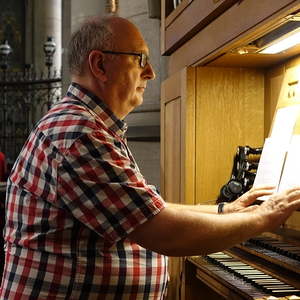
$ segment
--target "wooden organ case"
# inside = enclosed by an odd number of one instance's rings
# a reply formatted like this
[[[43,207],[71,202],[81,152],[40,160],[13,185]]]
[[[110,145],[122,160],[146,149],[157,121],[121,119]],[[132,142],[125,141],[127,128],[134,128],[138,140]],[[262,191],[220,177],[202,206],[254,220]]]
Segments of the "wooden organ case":
[[[300,47],[296,46],[278,54],[269,55],[258,53],[262,43],[268,39],[269,33],[277,31],[291,21],[300,20],[300,1],[282,0],[275,1],[271,0],[184,0],[180,1],[162,0],[162,34],[161,38],[162,54],[169,56],[168,62],[167,79],[163,82],[161,92],[161,185],[162,193],[166,201],[187,204],[214,204],[222,185],[228,181],[236,148],[240,145],[250,145],[254,147],[261,147],[268,136],[275,113],[280,108],[300,103]],[[204,257],[170,258],[170,282],[168,296],[168,300],[219,299],[300,299],[300,212],[295,212],[282,227],[275,232],[265,233],[231,249]],[[299,117],[295,134],[300,134]]]

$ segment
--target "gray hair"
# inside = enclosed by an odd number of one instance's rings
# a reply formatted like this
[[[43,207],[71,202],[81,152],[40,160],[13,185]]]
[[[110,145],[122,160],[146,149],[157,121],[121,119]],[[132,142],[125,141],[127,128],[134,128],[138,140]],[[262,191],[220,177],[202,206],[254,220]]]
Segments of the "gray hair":
[[[114,48],[113,32],[110,25],[109,17],[104,18],[98,17],[94,17],[88,19],[81,25],[79,29],[72,34],[69,44],[68,53],[68,60],[70,73],[76,75],[82,75],[84,71],[84,66],[89,54],[93,50],[113,50]]]

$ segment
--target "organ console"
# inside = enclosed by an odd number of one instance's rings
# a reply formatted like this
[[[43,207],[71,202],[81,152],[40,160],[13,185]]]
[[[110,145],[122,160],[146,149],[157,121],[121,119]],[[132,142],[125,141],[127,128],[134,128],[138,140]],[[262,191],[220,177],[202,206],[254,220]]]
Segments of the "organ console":
[[[167,65],[167,76],[162,84],[161,103],[161,190],[165,201],[190,205],[199,204],[214,204],[217,197],[219,202],[232,201],[252,185],[257,161],[248,159],[258,157],[265,138],[269,136],[274,117],[279,109],[300,103],[300,45],[277,54],[269,55],[258,52],[254,46],[261,40],[267,41],[271,36],[279,38],[276,34],[288,26],[299,24],[300,10],[300,0],[282,0],[278,1],[266,0],[255,1],[245,0],[184,0],[174,9],[173,0],[162,0],[162,26],[161,45],[162,53],[170,56]],[[291,216],[280,231],[259,237],[220,253],[231,257],[235,268],[220,264],[215,257],[191,257],[184,259],[170,258],[169,263],[170,280],[168,290],[168,300],[263,299],[300,299],[299,290],[299,266],[298,247],[300,247],[300,211]],[[236,159],[237,172],[232,172],[232,155],[237,147]],[[295,129],[294,134],[300,134],[300,116]],[[255,148],[247,147],[243,148],[237,145],[250,145]],[[299,178],[298,174],[292,178]]]
[[[199,299],[224,299],[237,300],[243,299],[264,300],[288,299],[293,300],[300,299],[300,232],[282,228],[280,234],[268,233],[258,237],[252,238],[247,241],[228,250],[207,255],[202,257],[196,256],[188,258],[186,262],[186,300],[198,299],[198,294],[207,293]],[[259,159],[257,155],[261,154],[262,148],[252,148],[248,146],[243,147],[239,146],[235,154],[232,172],[230,180],[221,190],[221,194],[217,202],[219,202],[220,198],[226,201],[231,201],[236,198],[241,193],[249,189],[252,185],[255,177]],[[255,153],[255,158],[248,156]],[[249,180],[249,184],[245,184],[245,180]],[[242,190],[238,190],[240,184]],[[195,278],[199,281],[195,284]]]
[[[296,238],[286,238],[290,234],[285,232],[284,236],[272,233],[269,233],[249,240],[228,250],[203,256],[197,256],[189,257],[185,263],[185,277],[186,299],[207,299],[211,300],[218,299],[243,300],[241,299],[266,300],[288,299],[293,300],[300,299],[300,241]]]

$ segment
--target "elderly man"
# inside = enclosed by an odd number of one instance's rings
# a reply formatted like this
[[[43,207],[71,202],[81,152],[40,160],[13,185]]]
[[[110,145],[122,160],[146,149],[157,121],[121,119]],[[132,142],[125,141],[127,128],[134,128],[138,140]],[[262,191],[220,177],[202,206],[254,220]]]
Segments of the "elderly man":
[[[126,128],[123,118],[143,101],[143,96],[148,80],[154,79],[155,75],[149,60],[149,50],[138,29],[127,20],[116,17],[101,18],[95,17],[86,21],[72,37],[69,49],[69,63],[72,76],[72,83],[65,98],[54,106],[33,130],[13,169],[8,182],[7,217],[5,236],[6,246],[6,261],[1,290],[1,299],[102,299],[163,299],[166,292],[167,278],[167,255],[192,255],[216,251],[243,241],[266,230],[270,230],[281,224],[295,209],[300,207],[300,189],[296,188],[272,196],[270,200],[259,206],[248,207],[258,196],[272,194],[272,188],[266,187],[253,189],[234,202],[223,207],[223,214],[218,214],[217,206],[190,206],[166,204],[154,188],[146,183],[124,139]],[[218,242],[222,236],[222,245]]]

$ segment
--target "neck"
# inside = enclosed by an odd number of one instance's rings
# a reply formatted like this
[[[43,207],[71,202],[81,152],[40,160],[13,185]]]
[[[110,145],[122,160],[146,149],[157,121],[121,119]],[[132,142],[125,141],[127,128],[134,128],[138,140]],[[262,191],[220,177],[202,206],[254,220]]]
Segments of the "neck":
[[[128,115],[130,111],[125,111],[124,107],[122,107],[117,99],[117,97],[114,97],[113,92],[109,92],[105,89],[104,85],[98,84],[94,82],[90,79],[85,77],[79,76],[72,76],[71,78],[72,82],[74,82],[78,84],[92,93],[104,102],[107,106],[114,114],[115,116],[121,120],[122,120]]]

